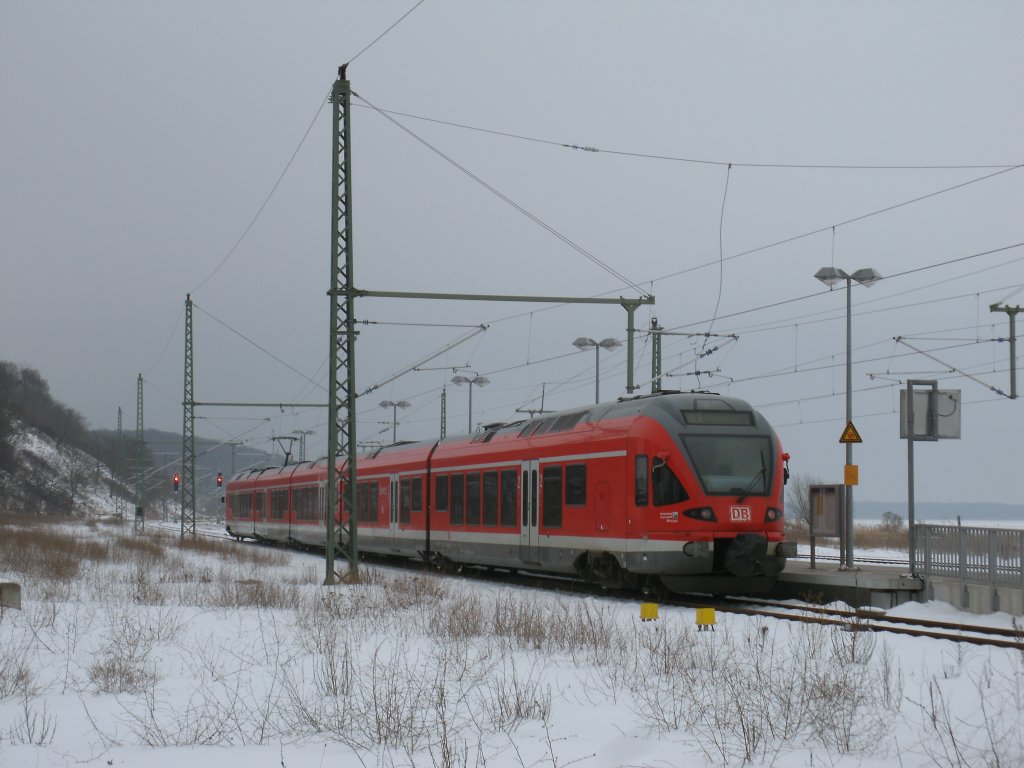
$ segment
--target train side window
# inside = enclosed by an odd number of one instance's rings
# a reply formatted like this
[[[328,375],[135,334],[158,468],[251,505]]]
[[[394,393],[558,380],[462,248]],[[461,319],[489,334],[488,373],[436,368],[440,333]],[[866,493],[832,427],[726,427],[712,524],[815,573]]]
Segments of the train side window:
[[[647,455],[641,454],[636,456],[635,461],[635,502],[637,506],[647,506],[648,502],[648,469],[649,463]]]
[[[561,465],[544,466],[542,481],[542,527],[549,528],[560,528],[562,524],[562,501],[563,473]]]
[[[465,518],[467,526],[473,525],[476,526],[480,525],[481,505],[481,480],[479,472],[471,472],[466,475],[466,513]]]
[[[399,522],[407,524],[410,522],[411,498],[411,482],[409,478],[400,479],[400,495]]]
[[[255,494],[255,519],[260,520],[265,520],[265,492],[260,491]]]
[[[529,511],[530,507],[528,491],[529,487],[529,473],[525,469],[522,473],[522,527],[525,528],[529,525]]]
[[[359,518],[360,522],[375,523],[377,516],[377,485],[376,481],[362,482],[358,486],[359,500],[358,498]]]
[[[565,502],[566,506],[582,506],[586,504],[586,490],[587,473],[585,464],[576,464],[572,465],[567,465],[565,469]]]
[[[379,487],[377,481],[371,481],[369,491],[369,510],[368,508],[369,517],[368,522],[374,523],[378,523]]]
[[[444,511],[448,510],[449,496],[449,477],[446,475],[438,475],[435,481],[434,508],[438,511]]]
[[[271,515],[272,519],[280,521],[285,520],[288,510],[288,500],[289,495],[287,490],[272,491],[271,498]]]
[[[502,470],[500,478],[500,526],[505,527],[515,527],[516,521],[517,471],[513,470]]]
[[[423,478],[417,477],[412,479],[411,490],[411,508],[412,512],[418,512],[422,511],[423,505],[422,501],[423,493]]]
[[[463,525],[464,480],[462,474],[453,474],[451,477],[449,502],[450,506],[450,519],[452,525]]]
[[[483,525],[493,527],[498,525],[499,509],[499,476],[497,471],[488,471],[483,474]]]
[[[689,496],[676,476],[664,461],[656,461],[652,471],[653,502],[654,506],[661,506],[678,503],[687,500]]]
[[[531,518],[530,523],[531,527],[537,527],[538,517],[538,497],[539,491],[538,470],[534,469],[531,472]]]

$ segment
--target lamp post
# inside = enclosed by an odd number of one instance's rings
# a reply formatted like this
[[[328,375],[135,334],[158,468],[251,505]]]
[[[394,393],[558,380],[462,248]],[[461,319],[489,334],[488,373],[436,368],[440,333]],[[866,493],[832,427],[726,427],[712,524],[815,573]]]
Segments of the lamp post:
[[[846,425],[852,425],[852,343],[851,324],[852,314],[851,285],[854,280],[867,288],[882,278],[882,274],[871,268],[863,268],[849,274],[842,270],[834,267],[822,267],[814,276],[831,289],[837,282],[846,281]],[[845,551],[840,551],[840,568],[853,568],[853,483],[853,442],[846,441],[846,468],[844,472],[845,500],[845,514],[840,526],[841,544],[845,542]]]
[[[603,348],[611,351],[621,346],[621,342],[613,338],[606,338],[599,342],[587,337],[579,337],[572,344],[580,350],[588,349],[592,347],[595,349],[595,403],[600,403],[600,388],[599,357],[600,349]]]
[[[397,442],[396,436],[397,422],[397,408],[410,408],[410,403],[404,400],[396,401],[386,400],[379,403],[380,407],[385,408],[391,407],[393,411],[393,435],[392,442],[393,444]]]
[[[472,390],[474,385],[478,387],[483,386],[491,382],[486,376],[480,375],[475,375],[471,378],[461,375],[456,375],[450,381],[456,385],[469,384],[469,406],[468,429],[468,434],[472,434]]]

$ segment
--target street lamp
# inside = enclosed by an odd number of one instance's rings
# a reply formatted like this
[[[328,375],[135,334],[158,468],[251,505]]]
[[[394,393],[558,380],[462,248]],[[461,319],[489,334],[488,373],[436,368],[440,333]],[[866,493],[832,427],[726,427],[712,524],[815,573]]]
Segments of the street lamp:
[[[469,406],[468,433],[472,435],[472,390],[474,385],[479,387],[490,383],[489,379],[485,376],[481,375],[475,375],[472,379],[462,375],[456,375],[450,381],[456,385],[469,384]]]
[[[396,401],[386,400],[379,403],[380,407],[384,408],[391,407],[393,411],[393,437],[392,442],[393,444],[397,442],[396,436],[397,420],[397,408],[408,408],[411,404],[404,400]]]
[[[834,267],[823,267],[815,274],[816,278],[830,288],[839,282],[845,280],[847,299],[846,328],[846,419],[847,425],[852,425],[852,345],[851,322],[852,315],[851,286],[853,280],[868,288],[882,278],[882,274],[871,268],[860,269],[851,274]],[[846,469],[844,473],[845,497],[845,520],[841,521],[840,532],[845,540],[845,552],[840,551],[840,567],[853,568],[853,486],[849,482],[850,478],[847,473],[853,473],[852,469]],[[852,459],[853,443],[846,441],[846,467],[851,468],[853,464]]]
[[[572,344],[580,350],[588,349],[592,347],[595,349],[595,403],[600,403],[599,353],[601,348],[611,351],[623,345],[615,338],[606,338],[599,342],[587,337],[579,337]]]

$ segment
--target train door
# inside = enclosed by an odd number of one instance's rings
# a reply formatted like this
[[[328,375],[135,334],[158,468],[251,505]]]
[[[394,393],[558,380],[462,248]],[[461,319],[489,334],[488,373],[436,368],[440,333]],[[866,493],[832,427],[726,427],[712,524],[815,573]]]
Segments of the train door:
[[[520,560],[529,563],[540,564],[539,513],[539,469],[537,460],[521,462],[521,499],[520,503],[521,519]]]
[[[398,475],[391,475],[389,479],[389,524],[387,538],[389,544],[392,549],[397,549],[398,542],[397,537],[400,506],[400,481]]]

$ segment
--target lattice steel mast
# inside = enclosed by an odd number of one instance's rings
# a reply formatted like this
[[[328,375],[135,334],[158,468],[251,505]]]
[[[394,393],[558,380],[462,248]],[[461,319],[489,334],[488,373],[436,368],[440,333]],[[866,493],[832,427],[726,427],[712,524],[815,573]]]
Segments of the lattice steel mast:
[[[122,423],[122,409],[119,405],[117,415],[117,427],[116,462],[115,485],[116,489],[115,496],[115,513],[121,525],[123,525],[125,516],[124,481],[124,466],[125,460]]]
[[[143,404],[143,377],[140,372],[137,381],[137,407],[135,464],[136,478],[136,492],[135,529],[144,528],[144,502],[145,480],[144,449]]]
[[[194,390],[193,345],[193,304],[189,293],[186,297],[185,316],[184,385],[183,408],[181,490],[181,537],[189,534],[195,537],[196,533],[195,483]]]
[[[354,287],[353,280],[350,113],[351,88],[346,73],[346,65],[342,65],[332,89],[333,119],[332,159],[333,163],[332,202],[330,317],[330,349],[326,532],[326,584],[336,584],[334,557],[337,540],[335,529],[335,515],[338,508],[338,457],[345,457],[344,482],[344,507],[348,514],[347,542],[342,538],[350,565],[349,577],[354,581],[358,579],[358,546],[356,510],[356,409]]]

